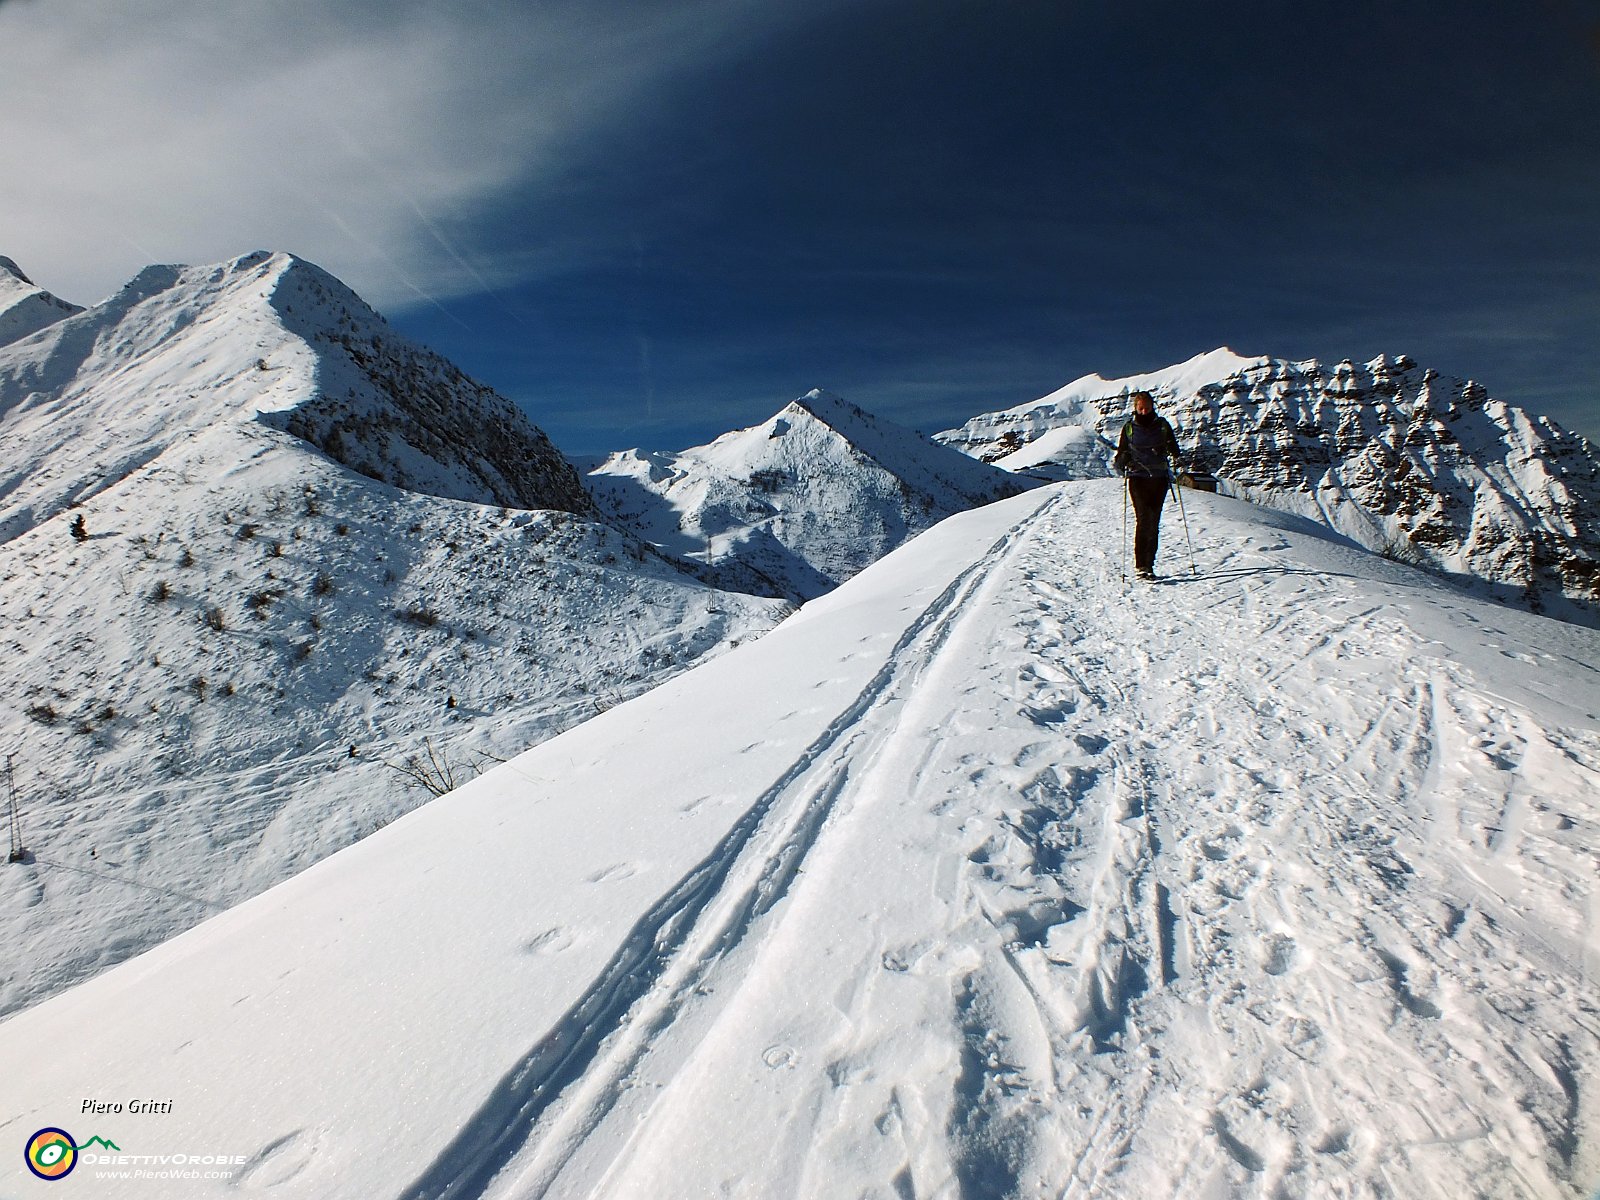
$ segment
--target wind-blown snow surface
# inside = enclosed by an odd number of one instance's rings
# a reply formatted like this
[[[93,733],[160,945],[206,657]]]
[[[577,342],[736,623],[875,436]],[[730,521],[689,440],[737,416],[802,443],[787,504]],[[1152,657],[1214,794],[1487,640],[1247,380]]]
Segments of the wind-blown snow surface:
[[[613,454],[587,475],[590,488],[601,511],[718,587],[796,599],[811,599],[827,592],[897,546],[954,513],[1016,494],[1032,484],[866,412],[837,396],[815,389],[759,425],[727,433],[708,445],[673,453],[632,450]]]
[[[1223,491],[1316,519],[1369,548],[1415,560],[1467,582],[1484,581],[1500,598],[1592,626],[1600,625],[1600,452],[1587,439],[1490,396],[1481,385],[1424,369],[1406,356],[1381,356],[1365,365],[1243,357],[1221,348],[1165,370],[1114,380],[1091,374],[1034,403],[976,418],[937,439],[1004,468],[1050,479],[1105,476],[1133,390],[1148,390],[1175,426],[1190,469],[1215,476]]]
[[[1600,634],[1478,601],[1334,540],[1306,521],[1200,495],[1187,504],[1200,577],[1126,590],[1115,563],[1116,485],[1063,484],[951,518],[753,643],[571,730],[240,907],[0,1026],[0,1142],[54,1124],[136,1155],[215,1153],[243,1159],[231,1183],[120,1180],[87,1160],[77,1167],[95,1196],[443,1197],[1233,1196],[1588,1197],[1600,1180],[1596,833],[1600,831]],[[83,1115],[83,1100],[170,1099],[169,1115]],[[0,904],[26,901],[33,875],[0,869]],[[0,1188],[21,1195],[23,1164],[8,1155]]]

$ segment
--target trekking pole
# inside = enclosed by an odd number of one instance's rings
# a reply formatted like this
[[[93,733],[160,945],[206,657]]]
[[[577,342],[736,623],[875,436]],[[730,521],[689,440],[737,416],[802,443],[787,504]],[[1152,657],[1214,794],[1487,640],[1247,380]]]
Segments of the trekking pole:
[[[1125,476],[1124,478],[1124,499],[1122,521],[1122,551],[1119,560],[1120,579],[1123,584],[1128,583],[1126,571],[1127,551],[1127,514],[1129,502],[1130,486]]]
[[[1180,515],[1183,525],[1191,563],[1191,574],[1197,577],[1198,573],[1195,563],[1192,545],[1183,504],[1181,493],[1182,489],[1180,485],[1174,477],[1171,482],[1172,489],[1177,498],[1180,511]]]

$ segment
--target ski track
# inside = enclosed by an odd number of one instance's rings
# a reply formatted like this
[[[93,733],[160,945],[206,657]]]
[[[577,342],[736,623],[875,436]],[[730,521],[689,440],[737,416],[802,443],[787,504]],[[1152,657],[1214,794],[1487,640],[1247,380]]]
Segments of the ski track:
[[[407,1196],[970,1196],[1151,1197],[1228,1196],[1581,1197],[1598,1173],[1590,1079],[1600,1061],[1600,1019],[1585,956],[1592,954],[1593,804],[1600,744],[1593,735],[1545,729],[1424,653],[1398,613],[1338,579],[1294,568],[1269,529],[1197,546],[1206,579],[1118,589],[1095,532],[1117,529],[1108,490],[1065,490],[1002,538],[912,623],[867,688],[751,807],[715,851],[643,917],[584,997],[517,1066]],[[894,900],[874,912],[850,907],[864,871]],[[729,1110],[747,1114],[748,1145],[728,1150]],[[1183,560],[1181,526],[1167,528],[1166,563]],[[1568,928],[1534,923],[1565,902],[1573,914]],[[1260,657],[1263,643],[1292,650],[1276,663]]]
[[[568,1105],[546,1124],[555,1130],[536,1151],[537,1174],[559,1170],[578,1142],[592,1132],[616,1102],[629,1069],[704,985],[704,977],[786,893],[849,780],[852,763],[864,753],[856,743],[881,732],[883,724],[870,718],[874,710],[906,690],[937,653],[969,597],[1022,534],[1014,529],[964,572],[906,630],[881,669],[858,696],[755,803],[707,858],[637,923],[593,987],[510,1074],[422,1180],[403,1194],[409,1200],[477,1194],[526,1144],[564,1086],[580,1081],[585,1103]],[[534,1182],[520,1194],[547,1195],[546,1185]]]

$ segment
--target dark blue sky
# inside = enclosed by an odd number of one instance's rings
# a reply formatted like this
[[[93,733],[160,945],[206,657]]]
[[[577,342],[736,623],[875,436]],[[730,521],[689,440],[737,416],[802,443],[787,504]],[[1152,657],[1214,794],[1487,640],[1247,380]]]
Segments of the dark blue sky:
[[[314,7],[274,0],[175,0],[120,26],[98,0],[0,0],[0,135],[19,170],[0,180],[0,246],[44,285],[84,303],[151,261],[211,261],[259,247],[293,250],[340,275],[402,328],[521,403],[568,453],[685,446],[760,419],[815,385],[927,432],[1035,398],[1082,374],[1150,371],[1225,344],[1243,353],[1358,360],[1401,352],[1600,438],[1600,0],[1084,2],[1033,0],[536,0],[355,0]]]

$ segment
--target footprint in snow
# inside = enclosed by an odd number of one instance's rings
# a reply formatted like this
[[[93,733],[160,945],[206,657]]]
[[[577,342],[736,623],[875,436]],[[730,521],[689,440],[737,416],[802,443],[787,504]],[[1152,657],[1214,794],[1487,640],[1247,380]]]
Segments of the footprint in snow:
[[[1049,700],[1033,705],[1024,706],[1023,713],[1036,724],[1045,727],[1060,725],[1077,712],[1078,704],[1071,697]]]
[[[316,1155],[320,1147],[320,1137],[315,1133],[299,1128],[271,1142],[252,1155],[232,1181],[234,1186],[246,1185],[254,1189],[275,1187],[291,1180],[302,1173]]]
[[[1200,849],[1207,859],[1217,862],[1227,861],[1237,854],[1244,837],[1244,831],[1236,826],[1230,826],[1219,834],[1201,840]]]
[[[1342,1154],[1350,1148],[1351,1141],[1349,1131],[1341,1127],[1336,1127],[1323,1137],[1315,1147],[1316,1153],[1330,1155]]]
[[[1266,1170],[1267,1163],[1263,1155],[1234,1134],[1225,1116],[1219,1112],[1213,1114],[1213,1129],[1226,1152],[1241,1166],[1251,1173],[1258,1174]]]
[[[896,946],[885,946],[880,957],[880,963],[884,970],[899,974],[916,972],[922,964],[935,954],[937,943],[926,940],[921,940]]]
[[[1270,976],[1281,976],[1287,974],[1295,967],[1299,960],[1299,950],[1294,938],[1285,934],[1273,934],[1266,939],[1264,946],[1265,952],[1263,968]]]
[[[1109,739],[1095,735],[1081,733],[1074,735],[1073,740],[1081,750],[1090,755],[1099,755],[1108,749],[1111,744]]]
[[[575,934],[570,930],[557,926],[536,935],[525,943],[523,948],[525,952],[534,955],[546,956],[559,953],[573,946],[577,940]]]
[[[776,1044],[767,1048],[762,1055],[762,1061],[771,1070],[791,1069],[798,1063],[798,1054],[792,1047],[782,1044]]]
[[[595,873],[588,877],[588,881],[592,883],[600,883],[617,881],[631,877],[637,872],[637,867],[633,864],[624,862],[609,867]]]
[[[1409,967],[1397,954],[1380,949],[1375,952],[1388,974],[1391,987],[1398,1003],[1414,1016],[1429,1019],[1440,1019],[1444,1012],[1435,1001],[1426,995],[1421,994],[1412,987]]]

